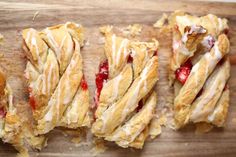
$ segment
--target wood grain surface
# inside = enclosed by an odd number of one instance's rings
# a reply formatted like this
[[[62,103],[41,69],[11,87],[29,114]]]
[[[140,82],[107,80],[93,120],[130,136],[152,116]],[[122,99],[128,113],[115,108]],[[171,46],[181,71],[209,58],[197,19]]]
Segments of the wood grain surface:
[[[86,27],[86,39],[89,44],[82,49],[82,54],[84,59],[85,73],[89,85],[89,89],[92,97],[94,93],[94,89],[95,85],[94,81],[95,75],[100,58],[103,54],[103,46],[99,41],[100,35],[98,27],[107,24],[111,24],[120,27],[125,27],[131,24],[138,23],[144,26],[141,36],[143,40],[147,40],[156,37],[160,43],[159,55],[160,69],[160,79],[157,86],[158,94],[158,105],[167,105],[171,103],[167,99],[173,95],[172,89],[168,87],[167,74],[168,61],[171,50],[171,39],[170,34],[163,33],[156,29],[152,28],[152,24],[161,16],[163,12],[169,13],[175,10],[182,10],[193,14],[200,15],[211,13],[228,18],[230,27],[231,55],[232,66],[231,71],[231,77],[229,82],[231,93],[230,111],[228,117],[227,123],[225,129],[215,129],[209,133],[205,134],[195,134],[192,125],[179,131],[174,131],[168,128],[164,128],[161,136],[152,141],[147,142],[143,150],[123,149],[118,147],[110,142],[108,150],[104,153],[97,155],[103,157],[136,157],[140,156],[151,157],[177,157],[181,156],[202,157],[236,157],[236,64],[236,28],[236,3],[230,0],[225,1],[221,0],[214,1],[210,0],[194,1],[173,1],[167,0],[163,1],[157,0],[131,0],[127,1],[123,0],[91,0],[93,1],[57,0],[42,0],[38,1],[34,0],[23,0],[19,1],[9,0],[5,1],[0,1],[0,32],[4,37],[4,42],[0,44],[0,65],[4,70],[13,89],[16,103],[22,101],[27,102],[26,82],[23,75],[26,62],[21,47],[22,40],[21,35],[21,30],[25,28],[32,27],[40,30],[48,26],[71,21],[79,23]],[[48,146],[39,153],[30,150],[30,156],[35,157],[85,157],[92,156],[91,148],[89,142],[78,147],[70,141],[71,137],[63,134],[61,130],[57,129],[50,133],[49,137]],[[0,143],[0,157],[12,157],[16,155],[14,148],[9,145]],[[37,13],[37,16],[33,19]]]

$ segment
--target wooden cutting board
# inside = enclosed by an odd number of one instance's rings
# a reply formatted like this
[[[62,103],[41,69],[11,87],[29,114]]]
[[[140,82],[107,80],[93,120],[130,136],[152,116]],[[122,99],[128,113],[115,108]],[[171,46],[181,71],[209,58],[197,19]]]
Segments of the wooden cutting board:
[[[119,148],[113,144],[109,144],[108,150],[105,153],[97,155],[103,157],[116,157],[120,156],[125,157],[134,157],[141,156],[145,157],[164,156],[168,157],[189,156],[195,157],[204,156],[224,156],[236,157],[236,66],[232,64],[236,62],[236,30],[236,4],[230,0],[222,1],[217,0],[215,1],[185,1],[133,0],[128,1],[122,0],[115,0],[111,1],[99,0],[85,1],[63,0],[59,1],[55,0],[46,1],[26,0],[16,1],[12,0],[0,1],[0,32],[4,37],[4,41],[0,46],[0,65],[7,74],[9,82],[13,88],[16,103],[21,101],[26,102],[27,100],[26,83],[23,75],[26,62],[21,49],[22,38],[21,37],[21,30],[25,28],[32,27],[40,30],[46,27],[70,21],[80,23],[86,27],[86,33],[87,45],[82,49],[82,53],[84,60],[85,72],[92,98],[94,94],[94,84],[95,73],[101,57],[103,54],[103,46],[98,40],[102,37],[99,33],[98,27],[106,24],[110,24],[121,27],[125,27],[134,23],[138,23],[144,26],[141,36],[142,40],[147,40],[156,37],[160,43],[159,55],[160,69],[160,80],[157,86],[159,105],[168,105],[172,103],[168,100],[172,97],[173,93],[172,89],[168,87],[167,76],[167,71],[168,61],[171,50],[171,39],[170,34],[161,32],[159,30],[152,28],[152,24],[161,16],[163,12],[168,13],[178,9],[197,15],[202,15],[212,13],[229,19],[231,48],[231,59],[232,63],[230,83],[231,96],[230,109],[226,126],[224,129],[215,129],[209,133],[205,134],[194,134],[194,128],[190,126],[180,131],[174,131],[168,128],[164,128],[161,135],[153,141],[147,142],[143,150],[125,149]],[[48,146],[39,153],[31,151],[30,154],[33,157],[61,157],[92,156],[91,147],[91,142],[89,141],[78,146],[71,142],[71,136],[66,136],[61,130],[57,129],[50,133],[49,137]],[[14,148],[6,144],[0,143],[0,157],[12,157],[16,155]]]

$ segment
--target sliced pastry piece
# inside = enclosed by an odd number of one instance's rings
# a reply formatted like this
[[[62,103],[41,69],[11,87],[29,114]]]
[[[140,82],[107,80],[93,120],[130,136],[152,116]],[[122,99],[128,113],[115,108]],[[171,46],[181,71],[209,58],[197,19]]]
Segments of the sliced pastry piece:
[[[111,31],[105,33],[105,45],[104,47],[106,59],[102,61],[99,67],[99,71],[96,76],[95,109],[94,118],[95,116],[95,121],[92,126],[92,133],[99,137],[102,137],[106,140],[115,142],[120,146],[125,148],[132,147],[142,149],[145,140],[149,134],[149,125],[154,116],[157,103],[157,96],[154,90],[154,87],[158,79],[158,59],[157,55],[158,43],[155,39],[151,42],[142,42],[130,40],[116,35]]]
[[[182,12],[174,12],[169,18],[169,23],[172,27],[173,31],[173,51],[170,63],[170,82],[174,87],[175,96],[174,103],[174,115],[176,126],[176,128],[181,128],[190,122],[197,123],[209,123],[220,127],[224,124],[228,110],[229,96],[229,92],[226,88],[230,72],[230,64],[227,55],[229,51],[230,44],[226,34],[228,30],[227,20],[219,18],[217,16],[210,14],[205,16],[199,17],[189,15]]]
[[[47,28],[41,31],[38,31],[32,28],[23,30],[22,36],[24,40],[23,44],[23,48],[27,56],[28,60],[26,67],[25,74],[28,81],[29,91],[29,102],[33,111],[33,115],[36,125],[36,134],[43,134],[47,133],[55,127],[60,126],[71,128],[76,128],[90,125],[89,112],[89,96],[88,87],[83,72],[83,62],[80,50],[83,45],[84,41],[83,27],[77,23],[68,22],[67,23]]]
[[[31,146],[34,149],[41,149],[46,143],[46,139],[42,136],[37,136],[39,137],[34,136],[33,130],[31,124],[25,120],[18,114],[17,109],[13,103],[13,95],[12,90],[10,86],[5,78],[4,74],[0,71],[0,124],[0,137],[4,143],[9,143],[13,145],[19,152],[21,156],[28,156],[28,151],[27,146]]]

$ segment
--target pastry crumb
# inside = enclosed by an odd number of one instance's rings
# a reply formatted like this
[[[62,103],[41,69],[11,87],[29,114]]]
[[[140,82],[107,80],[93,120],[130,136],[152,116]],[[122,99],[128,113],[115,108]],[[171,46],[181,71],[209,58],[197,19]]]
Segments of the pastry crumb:
[[[85,46],[89,46],[90,44],[89,40],[86,40],[85,42]]]
[[[163,27],[168,18],[167,14],[163,13],[160,19],[157,21],[156,22],[153,26],[153,27],[158,28],[159,28]]]
[[[111,25],[105,25],[107,26],[103,26],[99,28],[100,32],[103,34],[111,33],[113,28],[113,26]]]
[[[96,156],[100,154],[105,152],[107,150],[107,146],[106,148],[105,143],[103,139],[101,139],[96,138],[93,142],[94,142],[94,146],[91,151],[93,156]]]
[[[204,123],[198,123],[196,124],[196,128],[195,133],[197,134],[201,134],[206,133],[212,130],[213,129],[213,125],[209,124],[210,123],[206,123],[202,122]]]
[[[33,16],[32,21],[35,21],[36,17],[39,15],[39,11],[36,11]]]
[[[149,134],[151,139],[153,139],[157,136],[161,134],[162,130],[161,131],[161,127],[166,125],[167,119],[165,115],[163,115],[159,118],[154,118],[151,123],[150,126]]]
[[[125,36],[129,36],[134,37],[140,35],[140,34],[142,30],[142,26],[139,24],[132,24],[134,25],[130,25],[124,29],[122,31]]]
[[[79,144],[81,141],[81,137],[75,137],[71,139],[71,142],[76,143],[74,144]]]

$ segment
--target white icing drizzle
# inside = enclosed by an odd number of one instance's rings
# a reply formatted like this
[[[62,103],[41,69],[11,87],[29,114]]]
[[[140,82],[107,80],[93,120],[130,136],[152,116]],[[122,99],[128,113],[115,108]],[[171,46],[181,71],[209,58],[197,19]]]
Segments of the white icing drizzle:
[[[47,37],[49,41],[54,49],[58,60],[61,61],[59,60],[60,58],[60,53],[61,51],[58,45],[53,36],[51,32],[51,29],[50,31],[47,27],[45,30],[45,32]]]
[[[222,57],[222,55],[219,49],[218,45],[218,41],[217,41],[214,46],[215,53],[214,53],[216,57],[217,60],[220,60]]]
[[[213,36],[209,35],[205,36],[201,42],[202,45],[209,51],[210,50],[212,45],[209,44],[209,41],[215,40]]]
[[[121,50],[124,49],[123,52],[124,50],[124,57],[126,57],[127,53],[127,47],[128,41],[129,40],[126,39],[122,40],[121,44],[117,52],[117,57],[115,59],[116,63],[115,61],[116,65],[118,65],[120,60]]]
[[[111,67],[119,65],[121,54],[122,52],[123,54],[124,60],[127,57],[129,53],[127,49],[127,45],[129,41],[128,39],[123,39],[121,42],[120,46],[119,46],[117,50],[116,45],[116,36],[114,33],[112,36],[112,64],[110,65]],[[122,51],[123,48],[123,53]]]
[[[119,92],[119,86],[120,82],[122,79],[123,75],[121,74],[120,74],[116,77],[113,89],[114,93],[113,91],[113,99],[114,101],[117,97]]]
[[[208,116],[208,120],[211,122],[214,120],[217,113],[221,112],[222,108],[222,107],[219,103],[218,105],[215,109],[212,114]]]
[[[223,29],[223,23],[221,18],[218,18],[218,22],[219,26],[218,25],[218,30],[220,33]]]
[[[114,34],[112,36],[112,59],[114,61],[116,60],[114,59],[113,58],[115,58],[116,50],[116,35]],[[112,66],[113,68],[114,65],[114,63],[109,66]]]
[[[144,85],[148,85],[144,82],[146,82],[147,75],[150,70],[152,67],[153,63],[151,63],[146,67],[145,67],[140,76],[140,79],[137,85],[134,90],[133,94],[129,99],[127,102],[126,106],[125,106],[123,111],[122,114],[122,119],[124,119],[126,115],[127,112],[129,111],[130,107],[134,105],[135,104],[138,97],[138,96],[142,83],[144,83],[143,85],[143,89],[146,93],[145,89],[146,91],[147,89],[148,88]]]
[[[52,72],[53,68],[53,64],[51,64],[49,70],[49,72],[47,80],[47,93],[50,94],[51,83],[53,84],[56,82],[51,82],[51,77],[54,77],[52,75],[54,74]]]
[[[182,37],[182,41],[185,43],[186,43],[188,39],[188,35],[193,33],[194,32],[199,33],[203,34],[201,33],[206,33],[206,30],[203,28],[199,26],[197,26],[194,24],[192,25],[191,26],[191,27],[189,31],[186,31]]]
[[[193,120],[196,120],[200,116],[202,115],[202,111],[205,105],[211,101],[215,95],[216,93],[216,91],[218,87],[219,80],[223,82],[224,82],[225,78],[224,76],[218,76],[217,79],[216,78],[210,87],[209,92],[209,93],[198,102],[195,109],[193,111],[191,116]]]
[[[53,110],[53,107],[50,106],[48,111],[44,117],[44,119],[47,123],[48,122],[52,121],[52,116],[53,112],[52,114]],[[49,105],[49,104],[48,103],[48,105]]]

